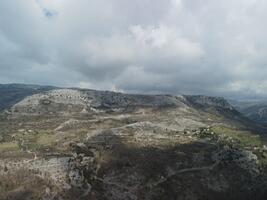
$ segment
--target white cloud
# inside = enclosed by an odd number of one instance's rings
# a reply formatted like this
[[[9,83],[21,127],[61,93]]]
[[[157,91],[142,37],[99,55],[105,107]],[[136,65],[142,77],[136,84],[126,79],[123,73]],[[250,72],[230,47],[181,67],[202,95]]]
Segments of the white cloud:
[[[72,86],[90,87],[100,89],[122,90],[127,92],[198,93],[229,96],[238,94],[247,96],[251,95],[266,96],[267,50],[267,29],[265,25],[267,2],[262,0],[201,0],[197,1],[191,0],[137,0],[133,1],[117,0],[30,0],[26,2],[21,0],[0,0],[0,82],[23,82]]]

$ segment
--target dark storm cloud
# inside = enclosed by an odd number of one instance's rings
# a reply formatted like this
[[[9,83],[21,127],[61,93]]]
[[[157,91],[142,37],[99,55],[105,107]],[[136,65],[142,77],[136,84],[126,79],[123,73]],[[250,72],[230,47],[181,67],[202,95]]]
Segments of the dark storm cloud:
[[[263,0],[201,0],[197,1],[189,0],[137,0],[133,1],[117,0],[26,0],[0,0],[0,83],[15,82],[49,84],[63,86],[75,86],[131,92],[154,93],[198,93],[231,97],[245,97],[266,96],[267,86],[267,35],[266,16],[267,2]]]

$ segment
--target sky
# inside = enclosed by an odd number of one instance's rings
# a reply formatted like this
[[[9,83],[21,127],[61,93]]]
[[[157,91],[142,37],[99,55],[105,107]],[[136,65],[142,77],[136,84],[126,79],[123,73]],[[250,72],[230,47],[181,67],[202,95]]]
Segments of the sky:
[[[71,87],[77,87],[135,93],[201,94],[234,98],[267,98],[267,0],[261,0],[96,0],[0,0],[0,83],[25,83]]]

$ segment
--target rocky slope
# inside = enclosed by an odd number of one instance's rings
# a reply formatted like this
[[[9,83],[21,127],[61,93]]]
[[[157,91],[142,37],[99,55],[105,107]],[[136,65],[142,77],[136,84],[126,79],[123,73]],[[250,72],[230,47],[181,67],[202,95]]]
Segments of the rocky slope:
[[[59,112],[64,112],[66,113],[71,112],[82,113],[80,112],[89,113],[94,109],[106,111],[115,111],[116,109],[121,110],[125,110],[137,107],[178,107],[185,106],[183,102],[184,98],[167,95],[132,95],[119,93],[98,91],[90,90],[68,89],[58,89],[29,96],[24,99],[16,104],[12,106],[11,111],[16,113],[23,114],[55,114]]]
[[[221,97],[212,97],[200,95],[188,95],[184,97],[193,105],[201,107],[210,107],[210,106],[223,108],[224,109],[233,110],[234,108],[228,102],[228,101]]]
[[[210,108],[214,108],[226,110],[234,110],[232,106],[224,99],[220,97],[194,96],[182,96],[160,95],[145,95],[127,94],[104,91],[73,89],[55,89],[49,91],[43,92],[33,95],[29,95],[21,101],[15,104],[11,108],[11,112],[22,114],[53,114],[52,109],[56,114],[61,110],[67,113],[73,111],[70,108],[76,109],[75,113],[89,112],[95,109],[106,111],[114,111],[118,110],[125,111],[136,108],[142,108],[140,107],[148,108],[181,107]]]
[[[21,101],[15,104],[9,109],[13,116],[20,115],[36,115],[34,116],[53,115],[67,116],[76,115],[92,115],[98,113],[105,113],[109,112],[118,113],[132,112],[141,108],[154,108],[152,109],[176,108],[195,111],[196,112],[205,112],[223,117],[230,124],[238,124],[247,128],[261,132],[261,128],[242,115],[236,110],[222,97],[211,97],[198,95],[194,96],[184,95],[177,96],[167,95],[149,95],[127,94],[104,91],[100,91],[81,89],[54,89],[48,91],[42,92],[32,95],[26,97]]]
[[[199,96],[143,95],[138,95],[80,89],[51,89],[32,93],[19,101],[10,102],[0,117],[0,199],[55,199],[130,200],[144,199],[148,200],[167,199],[181,200],[234,199],[266,199],[267,183],[267,148],[264,136],[250,131],[255,128],[250,126],[251,122],[237,111],[223,98]]]
[[[30,85],[16,84],[0,84],[0,111],[4,110],[4,109],[8,108],[16,103],[20,101],[26,97],[36,93],[41,93],[39,92],[47,91],[53,89],[55,89],[55,87],[45,86]]]

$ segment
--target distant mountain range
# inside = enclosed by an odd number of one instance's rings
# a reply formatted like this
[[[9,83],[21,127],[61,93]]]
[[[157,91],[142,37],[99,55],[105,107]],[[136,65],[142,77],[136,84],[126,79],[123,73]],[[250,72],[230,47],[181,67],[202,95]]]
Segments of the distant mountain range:
[[[260,100],[262,101],[240,101],[230,100],[230,103],[241,113],[250,119],[258,123],[260,123],[264,125],[267,125],[267,99],[266,101]]]

